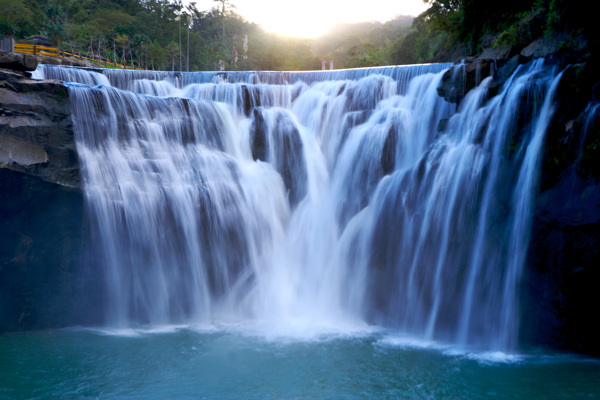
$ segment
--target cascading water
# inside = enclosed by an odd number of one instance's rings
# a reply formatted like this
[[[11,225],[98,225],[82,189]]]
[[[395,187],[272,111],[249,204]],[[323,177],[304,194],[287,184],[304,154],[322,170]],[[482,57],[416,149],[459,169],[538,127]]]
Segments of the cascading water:
[[[462,101],[459,109],[438,96],[437,89],[448,64],[328,72],[278,73],[181,73],[93,70],[41,66],[35,76],[82,83],[68,86],[87,204],[99,256],[105,269],[108,323],[113,326],[205,322],[223,319],[261,320],[272,326],[319,330],[364,321],[424,337],[488,349],[515,350],[518,331],[518,281],[527,248],[531,203],[537,177],[540,149],[552,110],[551,96],[560,76],[540,60],[519,68],[496,96],[490,98],[488,77]]]

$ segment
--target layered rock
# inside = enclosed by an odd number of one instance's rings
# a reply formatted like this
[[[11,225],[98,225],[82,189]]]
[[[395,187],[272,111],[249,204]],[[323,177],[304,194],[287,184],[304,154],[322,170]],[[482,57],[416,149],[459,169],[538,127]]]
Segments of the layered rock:
[[[0,69],[4,69],[23,72],[26,71],[34,71],[37,67],[38,62],[35,56],[26,54],[18,54],[4,51],[0,51]]]
[[[67,88],[60,81],[35,81],[27,77],[27,70],[36,69],[32,63],[13,61],[21,56],[16,54],[9,63],[0,63],[3,67],[12,66],[13,70],[0,69],[0,331],[54,327],[88,320],[87,313],[72,302],[75,292],[82,289],[81,280],[86,279],[82,269],[87,232],[84,215],[83,196],[79,187],[79,165],[74,140]]]
[[[79,187],[79,169],[70,114],[67,89],[61,81],[38,81],[27,78],[13,72],[0,70],[0,167],[10,169],[38,177],[43,180],[71,187]]]

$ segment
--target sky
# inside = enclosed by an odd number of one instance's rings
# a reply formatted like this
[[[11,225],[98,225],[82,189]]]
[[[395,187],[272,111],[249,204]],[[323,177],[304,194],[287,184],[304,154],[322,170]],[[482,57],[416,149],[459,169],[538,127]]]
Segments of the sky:
[[[415,16],[424,11],[428,6],[421,0],[369,0],[365,1],[347,0],[304,0],[300,1],[272,0],[229,0],[237,7],[236,12],[247,20],[261,25],[265,30],[284,35],[304,37],[316,37],[328,30],[333,25],[345,22],[349,23],[371,21],[379,21],[384,22],[392,19],[397,15],[410,15]],[[194,0],[198,10],[207,10],[218,4],[211,0]]]

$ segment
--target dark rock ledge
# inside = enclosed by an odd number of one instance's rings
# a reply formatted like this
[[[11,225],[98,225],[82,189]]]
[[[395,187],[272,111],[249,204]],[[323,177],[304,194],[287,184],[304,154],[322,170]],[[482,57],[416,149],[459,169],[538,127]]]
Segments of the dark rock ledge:
[[[6,168],[40,178],[45,181],[75,188],[79,187],[79,172],[78,157],[76,152],[67,89],[61,81],[37,81],[29,78],[26,71],[37,68],[36,58],[22,57],[26,60],[20,64],[15,60],[8,60],[8,54],[17,59],[21,54],[0,53],[0,67],[13,66],[14,70],[0,69],[0,168]]]
[[[90,278],[82,267],[87,262],[84,258],[87,232],[83,198],[81,190],[78,158],[75,146],[67,89],[61,81],[38,81],[31,79],[29,71],[35,70],[37,64],[36,57],[0,52],[0,332],[65,326],[94,320],[85,303],[73,304],[75,298],[94,298],[89,295],[75,297],[76,292],[87,286],[81,284]]]
[[[584,50],[576,54],[560,54],[553,43],[536,41],[514,56],[509,49],[498,49],[485,52],[478,58],[462,58],[445,74],[437,92],[448,101],[459,104],[470,90],[488,76],[492,76],[489,97],[494,95],[518,66],[540,56],[563,72],[553,103],[554,114],[547,131],[542,155],[540,182],[534,205],[531,236],[527,259],[521,282],[521,338],[523,344],[546,345],[556,348],[600,356],[600,327],[593,317],[600,306],[600,194],[600,92],[600,82],[597,73],[600,63],[600,57]],[[525,98],[520,108],[525,111],[530,106]],[[516,123],[526,123],[520,115],[515,115]],[[442,123],[438,129],[443,132],[446,127]]]

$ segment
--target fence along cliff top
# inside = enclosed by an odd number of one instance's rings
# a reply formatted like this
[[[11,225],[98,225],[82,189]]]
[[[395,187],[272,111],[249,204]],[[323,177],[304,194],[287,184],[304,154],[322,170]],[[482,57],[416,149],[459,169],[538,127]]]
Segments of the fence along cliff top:
[[[14,43],[13,50],[5,50],[6,51],[11,51],[17,53],[40,55],[60,58],[73,57],[82,60],[98,63],[102,66],[103,65],[109,68],[134,69],[138,69],[133,67],[112,62],[102,58],[95,59],[81,55],[80,53],[67,51],[52,47],[33,44]],[[0,38],[2,42],[2,50],[4,50],[3,38]]]

